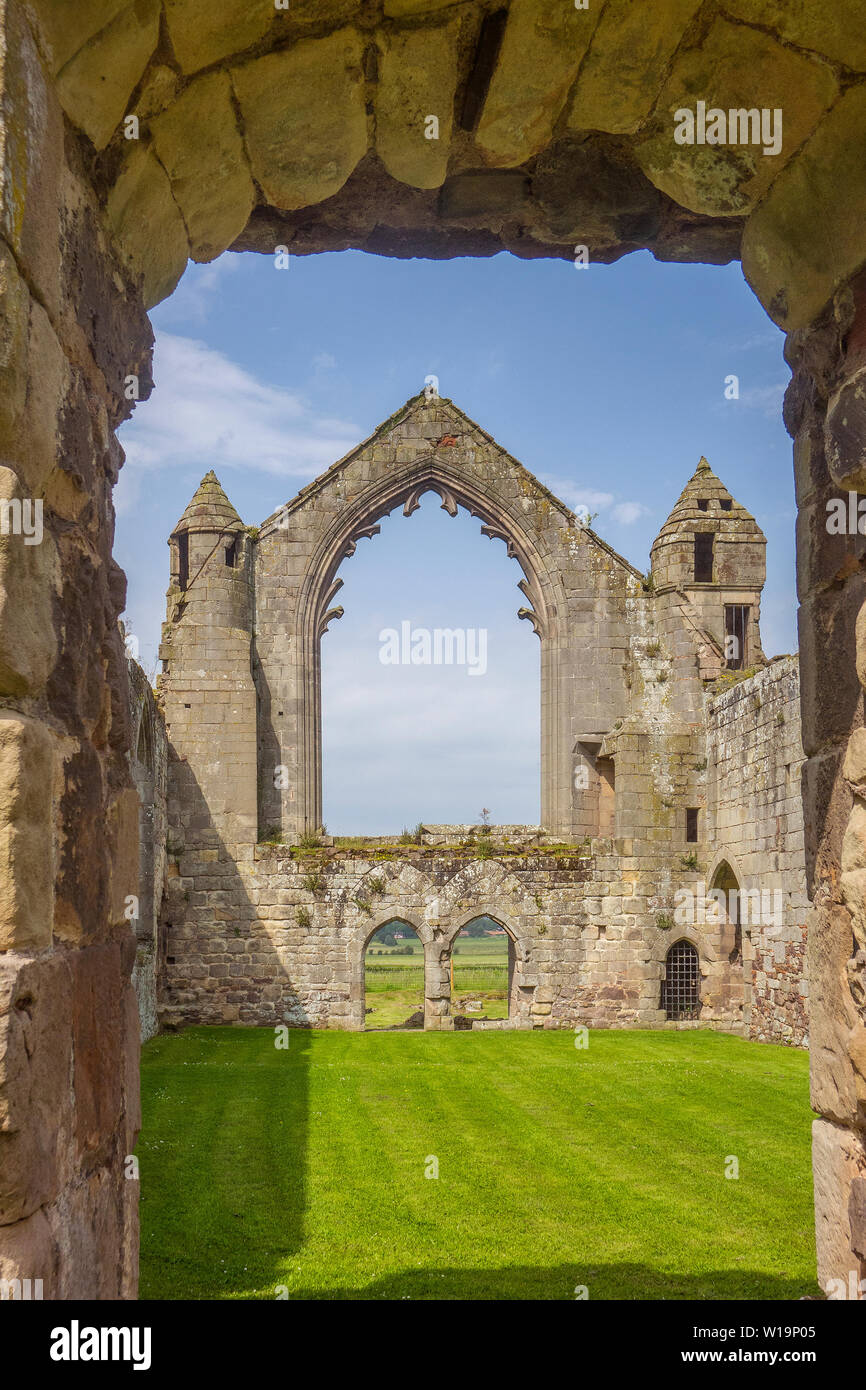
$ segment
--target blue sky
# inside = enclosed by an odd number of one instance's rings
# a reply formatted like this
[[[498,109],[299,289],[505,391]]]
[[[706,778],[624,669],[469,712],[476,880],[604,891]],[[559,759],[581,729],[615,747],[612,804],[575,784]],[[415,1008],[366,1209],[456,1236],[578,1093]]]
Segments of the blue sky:
[[[762,608],[762,638],[767,655],[796,650],[791,442],[781,422],[781,399],[790,374],[782,358],[783,339],[745,284],[739,267],[666,265],[641,252],[612,265],[578,270],[568,262],[519,260],[506,253],[486,260],[405,261],[347,252],[292,259],[288,270],[277,270],[271,257],[228,253],[209,266],[190,266],[174,295],[154,311],[156,389],[120,432],[127,459],[118,487],[116,555],[130,579],[126,614],[146,669],[154,671],[168,577],[167,537],[204,473],[213,467],[245,523],[255,526],[416,393],[431,372],[447,395],[571,506],[583,504],[596,514],[594,529],[642,571],[648,568],[651,543],[703,453],[738,500],[754,514],[768,538],[768,576]],[[324,811],[332,833],[388,832],[419,821],[474,821],[487,805],[495,822],[538,822],[538,643],[528,623],[517,620],[519,567],[463,512],[450,519],[430,494],[414,517],[391,516],[342,568],[344,616],[323,639]],[[473,679],[463,667],[381,665],[379,632],[407,620],[414,626],[484,628],[488,635],[488,672]],[[739,400],[725,399],[725,377],[739,377]]]

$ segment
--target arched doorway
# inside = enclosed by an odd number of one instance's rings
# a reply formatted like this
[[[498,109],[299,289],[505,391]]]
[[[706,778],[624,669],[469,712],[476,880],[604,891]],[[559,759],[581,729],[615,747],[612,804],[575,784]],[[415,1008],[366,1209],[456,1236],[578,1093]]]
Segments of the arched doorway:
[[[725,860],[720,863],[713,877],[711,885],[711,893],[719,908],[720,955],[726,956],[731,965],[742,964],[743,955],[742,946],[742,920],[740,890],[740,884],[730,864]]]
[[[700,972],[698,952],[691,942],[681,939],[670,947],[665,958],[665,970],[662,982],[660,1006],[669,1021],[680,1021],[697,1020],[700,1012]]]
[[[456,1028],[472,1026],[476,1022],[504,1022],[513,1016],[512,999],[515,976],[515,944],[510,934],[500,922],[488,915],[481,915],[464,924],[453,940],[451,952],[451,1011]]]
[[[424,1029],[424,947],[414,928],[408,922],[394,918],[376,928],[367,941],[363,958],[364,1028],[369,1031],[404,1027]]]

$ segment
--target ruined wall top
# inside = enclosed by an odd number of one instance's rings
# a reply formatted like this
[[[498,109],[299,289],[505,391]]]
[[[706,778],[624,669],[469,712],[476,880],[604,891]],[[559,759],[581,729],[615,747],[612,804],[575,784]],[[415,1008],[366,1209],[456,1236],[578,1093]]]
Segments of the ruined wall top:
[[[861,0],[782,5],[775,0],[670,0],[662,5],[636,5],[630,0],[517,0],[494,10],[481,0],[455,5],[439,0],[294,0],[286,7],[240,0],[140,0],[134,7],[117,0],[33,0],[30,7],[67,119],[80,133],[123,265],[150,306],[170,294],[190,258],[207,262],[229,247],[296,254],[351,247],[404,256],[488,255],[504,248],[519,256],[573,257],[581,245],[592,262],[609,262],[643,247],[660,259],[725,263],[741,254],[747,276],[770,314],[788,330],[808,324],[861,261],[857,232],[865,203],[859,150],[866,135],[866,43]]]

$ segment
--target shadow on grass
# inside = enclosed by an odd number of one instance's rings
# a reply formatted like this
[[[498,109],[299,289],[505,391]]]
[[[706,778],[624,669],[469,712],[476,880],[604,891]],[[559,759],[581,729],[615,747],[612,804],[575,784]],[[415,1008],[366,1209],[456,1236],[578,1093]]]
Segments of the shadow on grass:
[[[306,1029],[289,1029],[287,1049],[276,1053],[281,1063],[260,1063],[262,1029],[200,1027],[155,1038],[146,1045],[143,1073],[143,1124],[138,1150],[141,1167],[141,1299],[221,1297],[238,1290],[239,1265],[257,1271],[277,1270],[304,1245],[305,1231],[311,1032]]]

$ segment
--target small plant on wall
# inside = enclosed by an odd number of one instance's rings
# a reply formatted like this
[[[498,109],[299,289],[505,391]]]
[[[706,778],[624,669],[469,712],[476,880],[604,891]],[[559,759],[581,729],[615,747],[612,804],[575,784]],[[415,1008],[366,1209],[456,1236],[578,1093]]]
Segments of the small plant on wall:
[[[306,907],[300,906],[297,911],[296,918],[299,926],[305,930],[310,928],[312,921],[311,915],[309,911]]]

